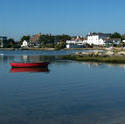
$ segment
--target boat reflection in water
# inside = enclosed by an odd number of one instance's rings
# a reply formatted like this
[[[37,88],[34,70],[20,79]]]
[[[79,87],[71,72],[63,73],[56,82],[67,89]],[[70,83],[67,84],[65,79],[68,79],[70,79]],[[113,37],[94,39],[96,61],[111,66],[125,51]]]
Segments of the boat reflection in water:
[[[44,68],[11,68],[10,73],[23,72],[49,72],[49,71],[48,67]]]

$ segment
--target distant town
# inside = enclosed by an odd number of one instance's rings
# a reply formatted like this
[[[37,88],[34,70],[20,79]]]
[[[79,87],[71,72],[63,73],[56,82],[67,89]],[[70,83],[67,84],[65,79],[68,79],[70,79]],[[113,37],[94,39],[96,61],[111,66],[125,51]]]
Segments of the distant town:
[[[122,34],[116,32],[112,34],[110,33],[98,33],[94,32],[92,33],[88,33],[85,37],[81,36],[71,36],[63,34],[64,35],[60,35],[42,34],[43,33],[36,34],[32,36],[22,36],[22,38],[18,42],[11,38],[8,39],[7,36],[0,36],[0,48],[20,48],[24,49],[33,48],[50,48],[61,49],[68,48],[66,49],[75,48],[103,48],[116,47],[120,47],[124,48],[125,46],[125,34],[120,35]]]

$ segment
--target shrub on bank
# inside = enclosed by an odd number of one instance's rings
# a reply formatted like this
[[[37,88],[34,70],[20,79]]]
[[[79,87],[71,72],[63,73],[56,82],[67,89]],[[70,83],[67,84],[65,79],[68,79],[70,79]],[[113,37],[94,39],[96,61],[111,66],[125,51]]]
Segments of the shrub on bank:
[[[58,44],[55,46],[56,51],[57,50],[64,49],[66,47],[66,43],[64,42],[62,42]]]

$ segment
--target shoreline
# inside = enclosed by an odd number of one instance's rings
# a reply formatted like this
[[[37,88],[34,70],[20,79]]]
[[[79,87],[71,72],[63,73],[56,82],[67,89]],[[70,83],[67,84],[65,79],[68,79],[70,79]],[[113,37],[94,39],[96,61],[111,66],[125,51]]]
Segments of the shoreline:
[[[6,50],[10,51],[17,50],[23,50],[21,51],[26,50],[32,50],[36,51],[37,50],[42,50],[40,51],[45,50],[52,51],[56,49],[54,48],[0,48],[0,50],[1,50],[5,51],[3,50],[8,51]]]
[[[96,57],[92,57],[88,56],[82,57],[75,55],[65,55],[67,56],[62,56],[61,59],[70,60],[76,61],[91,62],[97,62],[108,63],[112,63],[125,64],[125,57],[117,56],[103,57],[98,57],[100,56]]]
[[[55,50],[59,50],[55,48],[0,48],[0,50],[53,50],[51,51]],[[58,49],[61,50],[105,50],[105,48],[65,48],[63,49]],[[120,47],[120,49],[121,49],[121,48]]]
[[[76,54],[66,55],[62,56],[62,59],[71,60],[77,61],[92,62],[97,62],[112,63],[125,63],[125,51],[123,50],[118,51],[120,50],[108,50],[110,51],[105,51],[101,52],[97,51],[91,52],[77,52]]]
[[[62,49],[50,48],[0,48],[0,50],[6,50],[4,51],[8,50],[12,51],[10,50],[32,50],[36,51],[37,50],[42,50],[40,51],[45,50],[51,51],[58,50],[56,51],[63,50],[109,50],[109,48],[66,48]],[[117,50],[122,51],[120,50],[124,51],[125,49],[121,48],[114,48],[111,50]]]

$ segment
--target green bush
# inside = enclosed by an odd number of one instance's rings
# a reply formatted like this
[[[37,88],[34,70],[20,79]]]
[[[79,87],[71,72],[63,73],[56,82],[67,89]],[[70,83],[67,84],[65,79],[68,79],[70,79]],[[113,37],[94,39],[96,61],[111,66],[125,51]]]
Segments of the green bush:
[[[58,43],[55,47],[56,50],[64,49],[66,47],[66,43],[65,42],[62,42]]]

